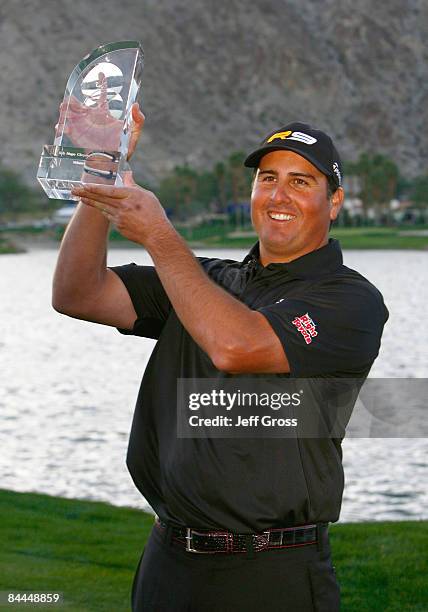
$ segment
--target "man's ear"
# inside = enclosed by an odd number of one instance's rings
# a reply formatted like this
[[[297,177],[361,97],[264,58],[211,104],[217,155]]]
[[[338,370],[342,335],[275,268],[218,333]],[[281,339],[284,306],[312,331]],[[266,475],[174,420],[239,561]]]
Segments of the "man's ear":
[[[335,221],[342,207],[344,200],[344,191],[342,187],[338,187],[332,195],[330,199],[330,220]]]

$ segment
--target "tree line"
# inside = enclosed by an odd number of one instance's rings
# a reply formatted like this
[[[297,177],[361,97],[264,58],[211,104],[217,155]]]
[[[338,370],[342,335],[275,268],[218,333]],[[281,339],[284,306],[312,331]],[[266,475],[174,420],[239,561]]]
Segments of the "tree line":
[[[362,153],[356,162],[345,162],[345,177],[357,178],[354,196],[360,199],[362,206],[362,218],[368,218],[370,210],[377,221],[387,220],[391,213],[390,203],[392,200],[409,202],[413,208],[420,211],[419,217],[426,222],[428,221],[427,215],[428,211],[428,174],[410,178],[401,175],[397,166],[391,159],[384,155],[376,153],[372,154]],[[347,196],[350,195],[348,189]]]
[[[190,219],[210,214],[229,216],[232,224],[245,225],[249,220],[249,203],[253,171],[244,166],[245,152],[237,151],[232,153],[224,160],[218,162],[209,170],[199,170],[186,165],[177,166],[161,180],[154,190],[170,216],[177,222],[185,222]],[[356,161],[345,163],[345,179],[354,178],[352,193],[347,189],[347,197],[358,197],[362,204],[362,218],[369,218],[369,211],[374,211],[376,220],[382,222],[382,216],[389,207],[390,200],[410,200],[412,207],[420,210],[425,221],[428,210],[428,173],[411,179],[400,175],[397,165],[387,156],[376,153],[362,153]],[[10,218],[24,212],[43,211],[47,212],[58,207],[59,203],[48,199],[36,189],[29,188],[15,171],[0,166],[0,219]]]
[[[244,152],[238,151],[230,154],[226,160],[217,162],[211,170],[199,171],[187,165],[176,166],[170,174],[161,180],[159,187],[156,192],[167,212],[178,220],[184,220],[198,212],[225,213],[230,212],[232,208],[241,205],[248,205],[251,189],[252,171],[243,165],[246,156]]]
[[[249,203],[253,171],[243,166],[245,154],[241,151],[232,153],[225,161],[216,163],[211,171],[199,171],[186,165],[176,166],[172,172],[161,181],[157,193],[169,214],[179,221],[187,219],[202,211],[225,213],[229,215],[232,224],[243,225],[242,217],[249,224]],[[362,221],[370,219],[378,223],[391,221],[391,211],[390,204],[391,200],[410,202],[413,209],[419,209],[421,222],[428,222],[428,174],[412,178],[401,176],[397,165],[387,156],[380,154],[362,153],[355,162],[345,162],[345,193],[348,198],[358,198],[361,203],[361,209],[358,215]],[[342,216],[349,216],[347,210]]]

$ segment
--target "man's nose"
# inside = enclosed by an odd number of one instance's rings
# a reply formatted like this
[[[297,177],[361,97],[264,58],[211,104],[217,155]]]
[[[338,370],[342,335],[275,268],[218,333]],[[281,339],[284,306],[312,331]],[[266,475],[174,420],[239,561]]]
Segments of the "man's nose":
[[[290,187],[286,184],[278,182],[273,190],[271,194],[271,203],[278,205],[282,203],[287,203],[291,201],[290,192]]]

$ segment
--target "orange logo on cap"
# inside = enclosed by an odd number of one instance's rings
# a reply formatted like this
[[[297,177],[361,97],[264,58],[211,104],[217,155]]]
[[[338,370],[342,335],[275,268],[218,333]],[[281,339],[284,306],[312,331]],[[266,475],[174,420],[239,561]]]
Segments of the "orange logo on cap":
[[[288,131],[276,133],[271,136],[267,141],[267,143],[269,143],[276,139],[285,139],[292,134],[292,131],[288,130]]]

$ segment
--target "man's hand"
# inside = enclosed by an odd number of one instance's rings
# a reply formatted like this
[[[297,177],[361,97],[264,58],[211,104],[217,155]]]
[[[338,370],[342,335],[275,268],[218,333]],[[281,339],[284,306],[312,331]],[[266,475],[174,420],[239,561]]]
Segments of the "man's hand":
[[[108,102],[102,94],[95,106],[87,106],[72,96],[67,102],[61,103],[59,120],[56,126],[56,138],[64,133],[75,144],[83,148],[93,148],[117,151],[124,122],[113,117],[108,108]],[[128,148],[128,161],[133,155],[143,127],[145,119],[144,114],[140,111],[138,103],[134,103],[131,109],[132,122],[130,128],[131,133]]]
[[[151,192],[139,186],[134,182],[131,171],[124,175],[125,187],[119,187],[104,185],[87,184],[73,188],[72,193],[80,198],[83,203],[101,211],[115,226],[124,237],[134,242],[145,245],[152,239],[156,240],[157,235],[172,227],[163,208],[155,195]]]

